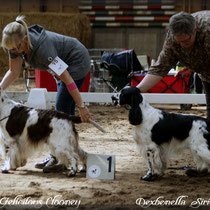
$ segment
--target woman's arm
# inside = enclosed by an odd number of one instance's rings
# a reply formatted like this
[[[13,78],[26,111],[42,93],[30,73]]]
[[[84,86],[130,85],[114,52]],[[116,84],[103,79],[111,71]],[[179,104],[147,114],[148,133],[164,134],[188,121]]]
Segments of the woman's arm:
[[[0,84],[0,88],[5,89],[16,80],[19,76],[21,72],[22,67],[22,63],[23,61],[21,57],[18,57],[14,59],[9,58],[9,65],[10,69],[7,71],[2,80]]]
[[[80,93],[78,89],[78,88],[75,89],[70,91],[69,89],[68,89],[77,106],[79,107],[79,111],[81,119],[84,122],[89,122],[89,118],[90,120],[91,118],[88,108],[87,110],[87,107],[82,107],[83,103]],[[62,80],[65,84],[67,86],[75,82],[74,81],[73,79],[67,70],[65,70],[59,77],[56,73],[56,76]]]
[[[63,81],[66,85],[67,86],[73,82],[75,81],[73,79],[67,70],[65,70],[60,76],[56,75],[58,77]],[[76,90],[72,90],[71,93],[70,93],[74,100],[77,105],[81,105],[83,102],[78,89],[74,89]]]

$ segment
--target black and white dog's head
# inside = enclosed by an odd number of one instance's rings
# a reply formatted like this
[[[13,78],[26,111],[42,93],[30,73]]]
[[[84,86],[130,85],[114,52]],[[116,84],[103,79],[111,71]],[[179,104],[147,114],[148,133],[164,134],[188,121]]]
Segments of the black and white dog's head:
[[[129,120],[132,125],[137,125],[141,124],[142,120],[142,113],[139,105],[140,105],[141,102],[142,104],[143,98],[139,89],[135,87],[127,86],[126,87],[122,89],[119,98],[119,103],[121,106],[124,105],[130,105],[131,107],[130,111],[129,112]]]

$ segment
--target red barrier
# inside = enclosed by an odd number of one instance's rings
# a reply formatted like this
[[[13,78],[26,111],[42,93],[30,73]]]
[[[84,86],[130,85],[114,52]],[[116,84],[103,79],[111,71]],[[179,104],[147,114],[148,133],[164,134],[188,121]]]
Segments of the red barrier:
[[[49,72],[45,71],[41,71],[36,69],[35,72],[35,84],[36,88],[46,88],[48,92],[55,92],[57,91],[57,87],[56,82],[52,75]],[[89,88],[90,78],[90,73],[88,73],[82,86],[80,89],[80,92],[88,92]]]
[[[190,77],[182,77],[166,76],[154,86],[150,89],[149,89],[147,93],[188,93],[189,91],[189,87],[188,82]],[[144,75],[140,74],[133,74],[135,75],[131,76],[131,86],[137,86],[140,81],[144,78],[145,74]]]

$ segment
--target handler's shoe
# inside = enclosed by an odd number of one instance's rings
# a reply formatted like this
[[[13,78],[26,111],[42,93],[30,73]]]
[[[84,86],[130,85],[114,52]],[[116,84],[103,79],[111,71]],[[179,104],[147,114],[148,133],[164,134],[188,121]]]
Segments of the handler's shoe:
[[[62,164],[58,164],[54,165],[49,165],[51,166],[47,165],[43,168],[43,173],[53,173],[60,172],[66,170],[66,167]]]
[[[56,164],[57,162],[56,158],[52,155],[50,153],[50,156],[44,160],[40,162],[36,163],[35,164],[35,168],[42,169],[46,166],[51,166]]]
[[[187,173],[185,174],[191,177],[200,177],[207,176],[209,173],[207,169],[200,171],[199,171],[195,169],[187,169],[185,173]]]

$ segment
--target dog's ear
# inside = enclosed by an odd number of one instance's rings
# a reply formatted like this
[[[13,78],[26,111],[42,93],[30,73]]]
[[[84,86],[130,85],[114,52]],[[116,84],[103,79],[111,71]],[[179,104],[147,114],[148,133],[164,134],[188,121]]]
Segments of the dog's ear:
[[[139,125],[142,121],[142,113],[140,108],[139,105],[143,100],[143,98],[139,89],[135,87],[128,86],[124,88],[123,88],[120,94],[120,105],[124,105],[127,104],[131,106],[131,108],[129,112],[129,120],[130,124],[135,125]]]
[[[139,107],[139,105],[143,100],[143,98],[141,94],[139,89],[137,87],[135,91],[132,95],[131,98],[131,107]]]
[[[138,125],[141,124],[142,120],[142,112],[139,106],[137,107],[132,107],[129,111],[129,120],[130,124],[134,125]]]

